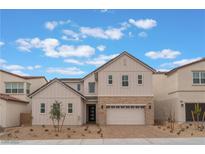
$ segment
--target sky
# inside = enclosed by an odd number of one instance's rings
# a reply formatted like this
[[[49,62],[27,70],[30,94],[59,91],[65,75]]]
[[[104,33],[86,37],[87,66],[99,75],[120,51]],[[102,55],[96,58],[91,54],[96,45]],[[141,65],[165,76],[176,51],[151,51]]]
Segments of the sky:
[[[205,56],[205,10],[105,10],[0,10],[0,69],[15,73],[22,75],[29,75],[44,76],[49,79],[56,78],[68,78],[83,77],[98,67],[121,53],[121,52],[126,51],[155,69],[159,71],[168,71],[174,68],[199,59]]]

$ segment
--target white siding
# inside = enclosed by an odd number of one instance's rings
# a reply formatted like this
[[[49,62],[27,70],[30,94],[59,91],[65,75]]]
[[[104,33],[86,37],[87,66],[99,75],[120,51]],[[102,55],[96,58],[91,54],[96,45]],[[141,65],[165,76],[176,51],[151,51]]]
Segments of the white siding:
[[[131,58],[125,55],[124,55],[114,62],[105,68],[98,72],[98,96],[153,96],[152,85],[152,72],[141,64],[137,62]],[[122,87],[122,75],[128,75],[129,81],[129,86],[127,87]],[[143,83],[142,85],[138,85],[137,80],[137,75],[139,75],[142,74],[143,76]],[[109,74],[113,76],[113,83],[112,85],[108,85],[107,79]],[[124,61],[126,61],[126,65],[124,65]]]
[[[6,101],[1,99],[0,100],[0,126],[5,127],[6,127]]]
[[[32,120],[33,125],[43,125],[41,124],[48,125],[52,125],[52,122],[50,118],[48,117],[50,116],[49,114],[51,105],[56,101],[54,100],[61,102],[62,108],[61,108],[63,112],[67,114],[66,117],[64,124],[67,125],[81,125],[83,122],[83,112],[82,114],[83,102],[81,101],[81,97],[75,93],[71,90],[67,88],[58,82],[56,81],[50,85],[45,89],[41,91],[32,98],[32,110],[33,122]],[[40,111],[40,103],[45,103],[46,107],[46,113],[41,114]],[[68,108],[68,103],[72,103],[73,105],[73,112],[72,114],[68,114],[67,112]]]

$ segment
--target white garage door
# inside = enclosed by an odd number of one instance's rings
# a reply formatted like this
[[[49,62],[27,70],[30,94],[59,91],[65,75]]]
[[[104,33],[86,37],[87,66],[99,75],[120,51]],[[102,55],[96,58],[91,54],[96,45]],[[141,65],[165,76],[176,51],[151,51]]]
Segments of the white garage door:
[[[141,105],[138,104],[134,105],[108,105],[106,106],[107,112],[107,124],[114,125],[141,125],[145,124],[145,114],[144,109],[145,105]]]

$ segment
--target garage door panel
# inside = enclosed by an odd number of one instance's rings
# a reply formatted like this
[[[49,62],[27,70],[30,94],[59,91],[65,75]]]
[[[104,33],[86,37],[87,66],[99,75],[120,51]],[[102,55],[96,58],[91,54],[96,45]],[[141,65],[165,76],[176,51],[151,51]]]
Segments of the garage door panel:
[[[107,111],[107,124],[114,125],[144,125],[145,123],[145,119],[144,108],[133,108],[135,109],[129,108],[108,108]]]

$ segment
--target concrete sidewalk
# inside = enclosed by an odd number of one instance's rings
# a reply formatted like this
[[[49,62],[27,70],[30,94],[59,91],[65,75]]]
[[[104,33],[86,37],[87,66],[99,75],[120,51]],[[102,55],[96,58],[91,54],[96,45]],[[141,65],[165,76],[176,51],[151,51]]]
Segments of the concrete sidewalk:
[[[193,145],[191,144],[198,145],[205,145],[205,138],[203,137],[196,137],[194,138],[137,138],[117,139],[78,139],[58,140],[12,140],[8,141],[0,140],[0,145],[6,145],[10,144],[15,145],[125,145],[123,144],[130,145]]]

